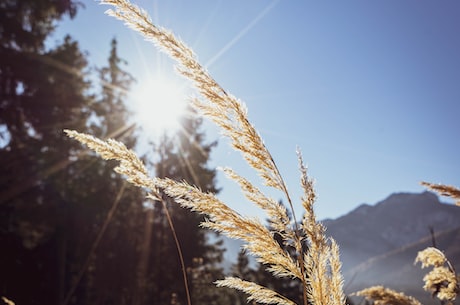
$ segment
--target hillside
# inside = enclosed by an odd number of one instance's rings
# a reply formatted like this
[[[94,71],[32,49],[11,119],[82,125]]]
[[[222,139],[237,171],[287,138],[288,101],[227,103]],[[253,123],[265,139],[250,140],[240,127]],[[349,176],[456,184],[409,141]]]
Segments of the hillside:
[[[334,220],[327,220],[323,222],[327,228],[327,234],[335,239],[341,247],[341,254],[344,272],[369,259],[418,241],[423,238],[430,235],[430,227],[437,233],[460,227],[460,208],[440,202],[437,196],[429,192],[424,192],[420,194],[406,193],[393,194],[374,205],[364,204],[347,214]]]
[[[399,291],[403,291],[407,294],[415,297],[424,304],[439,304],[439,300],[433,300],[429,294],[422,289],[423,285],[423,276],[432,269],[421,269],[420,264],[414,265],[414,261],[418,252],[431,245],[431,235],[417,242],[370,259],[362,263],[347,271],[344,276],[347,278],[346,287],[346,291],[348,294],[368,287],[372,285],[381,285]],[[451,261],[457,271],[460,267],[460,228],[459,228],[438,233],[435,237],[438,248],[443,250],[446,255]]]
[[[433,244],[430,229],[434,230],[437,247],[443,251],[457,270],[460,270],[460,208],[453,205],[440,202],[437,196],[430,192],[417,193],[396,193],[373,205],[363,204],[345,215],[333,220],[329,219],[323,221],[327,229],[327,234],[335,239],[339,243],[345,281],[345,292],[349,294],[373,285],[381,285],[404,292],[417,298],[425,305],[432,304],[439,304],[438,300],[431,299],[430,295],[422,289],[423,285],[422,278],[430,269],[421,269],[420,264],[414,266],[414,261],[418,252]],[[236,256],[241,245],[240,241],[224,239],[228,251],[225,255],[225,266],[228,271],[231,263],[236,261]]]
[[[439,302],[430,297],[422,288],[422,277],[428,272],[413,264],[418,251],[432,245],[432,238],[430,232],[430,228],[434,229],[437,247],[445,252],[457,270],[460,270],[460,208],[447,204],[441,203],[436,195],[428,192],[419,194],[401,193],[391,195],[384,200],[374,205],[364,204],[347,214],[337,219],[324,221],[328,234],[336,239],[341,248],[341,255],[345,280],[345,287],[347,294],[374,285],[383,285],[396,290],[402,291],[419,299],[424,304],[434,304]]]

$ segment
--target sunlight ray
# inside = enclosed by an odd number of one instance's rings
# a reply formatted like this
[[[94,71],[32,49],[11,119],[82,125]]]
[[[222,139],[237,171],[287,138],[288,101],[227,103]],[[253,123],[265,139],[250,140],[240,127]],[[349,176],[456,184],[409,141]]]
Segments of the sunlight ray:
[[[270,4],[261,11],[248,25],[244,28],[232,39],[215,55],[205,64],[205,67],[208,68],[214,63],[234,45],[252,29],[270,10],[275,7],[279,0],[273,0]]]
[[[202,38],[207,36],[206,35],[207,31],[210,25],[212,20],[216,17],[218,11],[223,1],[222,0],[214,2],[214,8],[211,10],[202,26],[201,25],[201,29],[196,36],[195,41],[192,45],[192,48],[196,48]]]
[[[189,158],[186,158],[184,155],[184,149],[181,144],[180,142],[178,146],[179,148],[179,156],[182,161],[183,162],[190,173],[193,181],[193,184],[198,187],[199,187],[199,182],[200,180],[193,167],[190,162]]]

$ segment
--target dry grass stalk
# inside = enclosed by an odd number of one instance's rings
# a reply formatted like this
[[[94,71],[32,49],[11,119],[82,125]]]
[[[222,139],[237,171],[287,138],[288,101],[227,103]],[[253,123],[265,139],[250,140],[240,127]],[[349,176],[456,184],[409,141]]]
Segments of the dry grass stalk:
[[[63,130],[69,137],[74,138],[83,144],[87,145],[91,149],[100,154],[103,159],[108,160],[116,160],[121,163],[113,170],[127,177],[127,181],[139,187],[146,188],[150,191],[147,197],[161,202],[165,211],[176,245],[181,263],[187,300],[187,304],[191,305],[190,296],[185,266],[180,247],[174,227],[164,201],[159,190],[154,181],[148,176],[148,172],[143,163],[132,150],[129,150],[124,144],[112,139],[105,141],[96,138],[90,135],[80,133],[70,130]],[[74,285],[67,296],[64,304],[67,304],[77,285]],[[79,273],[79,279],[84,274]],[[82,268],[83,273],[86,267]]]
[[[153,191],[148,197],[159,200],[160,196],[158,190],[160,189],[173,198],[184,207],[208,215],[208,221],[202,224],[205,227],[223,233],[233,238],[240,239],[246,242],[245,247],[258,258],[258,262],[272,266],[268,269],[278,276],[303,278],[300,268],[294,259],[287,254],[272,237],[272,233],[258,220],[244,217],[239,214],[220,201],[214,194],[205,193],[195,187],[184,182],[179,182],[168,179],[152,178],[148,177],[145,167],[132,151],[122,144],[113,140],[102,141],[91,136],[74,131],[66,130],[67,134],[94,150],[107,160],[116,160],[121,163],[115,170],[119,173],[125,175],[130,182],[138,186],[147,188]]]
[[[114,170],[120,174],[125,175],[128,181],[129,182],[139,187],[143,187],[148,189],[152,192],[151,196],[155,196],[155,198],[161,198],[157,189],[149,177],[148,172],[142,161],[137,156],[134,152],[130,150],[122,143],[112,139],[105,141],[96,138],[90,135],[84,134],[71,130],[63,130],[68,136],[77,140],[99,154],[104,160],[118,160],[120,163]]]
[[[373,300],[375,305],[422,305],[419,301],[414,298],[390,289],[385,288],[382,286],[375,286],[368,288],[355,293],[356,295],[365,297],[368,300]]]
[[[243,240],[248,251],[255,256],[259,262],[266,265],[268,270],[278,277],[298,278],[304,285],[304,305],[309,301],[314,304],[346,304],[342,287],[341,264],[339,258],[338,247],[335,242],[326,239],[323,226],[316,221],[313,206],[316,197],[311,180],[308,177],[299,152],[299,159],[301,166],[301,183],[304,193],[302,203],[306,212],[299,228],[295,216],[292,224],[284,207],[271,198],[267,197],[249,181],[228,168],[224,170],[229,177],[238,183],[243,192],[249,200],[263,209],[269,216],[273,231],[266,228],[259,220],[242,216],[222,202],[213,194],[205,193],[188,183],[174,181],[170,179],[150,178],[145,167],[136,155],[122,144],[112,140],[104,141],[73,131],[66,130],[67,134],[85,144],[100,154],[103,158],[118,160],[121,164],[115,169],[119,173],[125,175],[130,182],[138,186],[150,189],[154,198],[159,198],[160,191],[173,198],[184,207],[207,215],[207,219],[202,226],[225,234],[230,237]],[[247,112],[244,104],[225,91],[199,63],[191,50],[170,32],[154,25],[146,12],[126,0],[105,0],[100,3],[114,5],[115,10],[109,10],[108,14],[122,20],[130,27],[139,32],[154,43],[178,62],[177,71],[192,81],[205,100],[193,99],[192,105],[217,124],[230,139],[234,148],[240,151],[250,166],[257,171],[266,185],[277,189],[285,194],[293,212],[292,202],[286,186],[272,157],[256,130],[247,118]],[[227,278],[217,282],[218,286],[230,287],[249,293],[249,300],[269,304],[295,304],[276,292],[254,283],[235,278]],[[280,246],[273,236],[275,232],[281,235],[285,244],[295,247],[296,253],[292,255]]]
[[[2,296],[1,299],[2,297],[3,302],[4,302],[8,305],[15,305],[15,303],[7,298]]]
[[[264,304],[296,305],[296,304],[283,296],[271,290],[259,285],[252,282],[245,281],[238,278],[233,277],[229,277],[224,280],[216,281],[217,287],[227,287],[239,290],[244,292],[249,295],[248,302],[253,301]]]
[[[444,254],[438,249],[433,247],[429,247],[424,250],[419,252],[416,258],[415,263],[420,262],[422,266],[422,268],[431,267],[429,266],[439,267],[444,265],[447,261],[447,260]]]
[[[256,187],[249,181],[243,177],[240,176],[231,169],[229,168],[224,168],[223,170],[229,178],[238,183],[240,187],[247,199],[265,211],[267,214],[273,230],[277,232],[282,232],[283,240],[289,240],[294,238],[292,235],[293,230],[289,230],[289,232],[284,232],[289,226],[291,222],[286,209],[284,205],[280,204],[272,198],[267,197]]]
[[[104,0],[100,3],[114,6],[114,10],[108,10],[106,13],[125,22],[127,26],[137,31],[178,62],[177,71],[192,82],[206,100],[193,99],[194,106],[199,109],[209,118],[213,120],[232,141],[233,147],[241,152],[250,165],[259,172],[266,184],[287,193],[287,189],[275,163],[272,157],[255,128],[251,125],[246,116],[247,112],[246,107],[236,98],[221,87],[198,61],[193,51],[173,35],[170,31],[154,25],[148,14],[143,10],[126,0]]]
[[[426,182],[421,182],[422,185],[434,191],[443,196],[451,197],[451,198],[455,200],[455,204],[460,207],[460,189],[456,187],[448,185],[441,184],[437,184]]]
[[[300,152],[298,152],[298,156],[301,175],[301,184],[304,194],[302,198],[302,202],[305,212],[302,223],[302,229],[306,236],[308,250],[304,257],[304,261],[308,275],[307,280],[309,284],[309,288],[307,294],[308,299],[315,304],[322,304],[326,305],[335,304],[337,305],[345,303],[345,296],[343,292],[343,278],[340,271],[341,267],[341,263],[339,259],[339,251],[338,246],[332,238],[328,240],[325,235],[325,229],[323,225],[317,221],[313,207],[316,197],[313,186],[313,181],[307,176],[307,169],[304,164]]]
[[[239,239],[245,242],[244,247],[252,254],[256,257],[258,262],[270,266],[269,269],[275,275],[283,277],[290,277],[302,279],[302,274],[300,268],[295,260],[285,251],[280,246],[273,238],[273,234],[257,219],[244,217],[232,209],[222,202],[213,194],[204,193],[200,190],[184,182],[180,183],[169,179],[154,179],[157,186],[163,190],[169,196],[173,197],[181,206],[206,215],[208,216],[207,221],[202,224],[203,227],[211,229],[224,234],[232,238]]]
[[[127,26],[141,33],[146,39],[151,41],[162,50],[178,62],[177,71],[190,80],[204,98],[205,100],[193,99],[192,104],[206,116],[220,126],[223,133],[231,139],[232,145],[236,150],[240,151],[250,166],[258,172],[266,185],[278,189],[284,193],[292,210],[295,226],[297,222],[292,203],[289,193],[276,164],[257,131],[247,118],[247,110],[244,104],[221,87],[198,61],[193,51],[173,35],[170,31],[154,25],[148,14],[143,10],[126,0],[104,0],[100,3],[114,6],[114,10],[108,10],[107,14],[124,21]],[[292,228],[285,227],[286,231],[292,231]],[[300,243],[300,238],[296,235],[297,243]],[[301,270],[304,264],[300,261]],[[298,230],[294,229],[294,236]]]
[[[424,289],[432,293],[432,296],[435,296],[443,301],[453,302],[460,290],[458,279],[453,267],[441,251],[433,247],[429,247],[424,250],[419,252],[414,263],[421,262],[423,268],[433,266],[433,270],[428,273],[423,279],[424,283]]]
[[[243,103],[223,89],[210,75],[197,59],[193,51],[178,39],[169,31],[153,24],[152,20],[145,11],[126,0],[105,0],[100,3],[114,6],[115,10],[107,10],[108,14],[125,22],[127,26],[141,33],[147,40],[151,40],[162,50],[178,62],[177,71],[191,81],[205,99],[203,100],[196,98],[191,103],[206,116],[220,126],[223,133],[231,139],[232,145],[236,150],[240,151],[250,166],[258,172],[266,185],[276,188],[284,193],[292,210],[295,226],[297,226],[297,221],[290,195],[273,158],[256,130],[247,118],[247,110]],[[297,235],[298,230],[286,227],[284,231],[293,233],[296,243],[300,245],[300,239]],[[302,257],[300,257],[300,269],[304,269]]]

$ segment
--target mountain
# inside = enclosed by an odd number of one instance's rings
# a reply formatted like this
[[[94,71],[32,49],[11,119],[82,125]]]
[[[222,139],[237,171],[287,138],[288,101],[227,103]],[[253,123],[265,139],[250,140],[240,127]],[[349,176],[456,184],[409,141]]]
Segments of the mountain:
[[[431,235],[415,243],[406,246],[370,259],[356,266],[344,274],[346,281],[346,293],[349,294],[374,285],[382,285],[397,291],[401,291],[408,295],[412,296],[419,300],[422,304],[439,304],[440,302],[436,299],[432,299],[429,293],[423,290],[423,278],[432,268],[421,269],[420,263],[414,265],[415,258],[418,252],[432,245]],[[460,228],[444,231],[435,236],[437,247],[443,250],[446,256],[458,271],[460,267]],[[460,304],[459,300],[454,304]]]
[[[415,297],[425,305],[432,304],[439,304],[438,300],[431,298],[430,294],[423,290],[423,276],[432,269],[421,269],[420,264],[413,265],[418,252],[432,245],[433,241],[432,232],[437,246],[451,262],[456,270],[460,270],[460,207],[440,202],[437,196],[429,191],[422,193],[396,193],[373,205],[363,204],[347,214],[336,219],[329,219],[322,221],[327,229],[327,235],[333,237],[339,245],[345,280],[345,292],[349,294],[374,285],[382,285]],[[242,243],[224,238],[224,242],[227,249],[225,256],[226,264],[226,271],[235,260]]]
[[[374,205],[363,204],[349,213],[334,220],[328,220],[322,221],[327,228],[327,234],[335,239],[340,245],[346,292],[350,293],[374,285],[383,285],[399,291],[403,291],[420,299],[424,304],[435,303],[426,292],[422,290],[422,279],[427,270],[421,270],[420,265],[414,266],[414,261],[418,251],[432,245],[431,229],[434,233],[434,238],[439,249],[444,251],[457,270],[460,270],[460,208],[449,204],[442,203],[434,193],[424,192],[419,194],[409,193],[401,193],[393,194]]]

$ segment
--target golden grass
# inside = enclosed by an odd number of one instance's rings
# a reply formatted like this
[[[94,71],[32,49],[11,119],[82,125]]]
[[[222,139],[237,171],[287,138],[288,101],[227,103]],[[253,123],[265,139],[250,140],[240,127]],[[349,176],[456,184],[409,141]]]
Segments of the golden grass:
[[[245,281],[238,278],[233,277],[229,277],[224,280],[216,281],[218,287],[228,287],[236,289],[244,292],[248,294],[249,296],[247,300],[248,302],[253,301],[264,304],[296,305],[295,303],[286,298],[279,294],[271,290],[256,284],[256,283]]]
[[[457,206],[460,206],[460,189],[451,185],[437,184],[426,182],[421,182],[421,184],[443,196],[452,197],[450,198],[454,199]]]
[[[356,295],[364,297],[369,300],[373,300],[375,305],[421,305],[421,303],[412,297],[406,295],[402,293],[386,288],[382,286],[375,286],[363,290],[356,293]]]
[[[1,297],[4,302],[8,305],[15,305],[15,303],[7,298],[2,296],[3,297]]]
[[[304,193],[302,203],[306,210],[305,216],[300,227],[294,214],[294,221],[290,221],[287,210],[276,201],[263,193],[250,182],[230,169],[224,170],[228,177],[237,182],[248,199],[266,212],[274,231],[270,231],[260,220],[241,215],[229,207],[212,194],[207,194],[187,183],[153,177],[148,177],[146,168],[135,154],[120,143],[113,140],[104,141],[74,131],[66,130],[67,134],[85,144],[106,159],[115,159],[121,163],[115,170],[137,186],[149,189],[153,198],[159,198],[159,190],[172,197],[184,207],[207,215],[207,220],[202,226],[244,241],[246,249],[276,277],[298,278],[303,284],[304,305],[309,300],[319,304],[344,304],[345,297],[343,293],[338,246],[326,238],[322,225],[317,223],[313,208],[315,196],[313,184],[307,175],[299,153],[300,168],[302,177],[301,183]],[[152,41],[177,62],[177,71],[190,80],[203,99],[194,99],[191,104],[204,115],[216,123],[231,141],[233,147],[240,152],[249,165],[257,171],[265,185],[279,190],[285,195],[293,214],[293,204],[289,192],[275,162],[260,136],[248,119],[245,105],[221,87],[200,64],[191,50],[170,32],[153,24],[146,12],[126,0],[107,0],[100,3],[112,5],[115,10],[108,10],[108,14],[124,21],[126,25],[141,33],[146,38]],[[270,304],[277,303],[289,304],[293,302],[275,292],[254,283],[249,283],[233,278],[228,278],[218,282],[218,286],[225,286],[241,290],[249,294],[249,298],[256,301]],[[285,244],[293,245],[296,250],[296,254],[291,254],[281,247],[273,237],[275,231],[281,234]],[[306,247],[311,251],[305,252]]]
[[[247,110],[244,104],[221,87],[198,61],[192,50],[174,36],[171,32],[153,24],[147,13],[127,0],[104,0],[100,3],[111,5],[114,10],[107,10],[108,14],[123,21],[127,26],[139,32],[177,62],[177,71],[190,80],[202,97],[191,100],[191,104],[205,116],[217,124],[230,140],[233,147],[240,152],[250,167],[256,170],[265,185],[277,189],[285,195],[293,216],[293,222],[289,217],[286,208],[262,192],[249,181],[229,168],[223,169],[228,177],[237,183],[248,200],[265,211],[273,229],[268,229],[260,220],[242,215],[232,209],[213,194],[206,193],[184,181],[180,182],[165,178],[149,177],[147,170],[136,154],[114,139],[105,141],[74,131],[66,130],[67,135],[76,139],[98,153],[105,159],[112,159],[121,162],[114,170],[125,176],[129,182],[148,190],[150,198],[161,200],[160,191],[171,197],[184,208],[207,215],[206,220],[202,226],[216,231],[245,242],[244,247],[276,277],[286,277],[300,280],[303,285],[303,304],[345,305],[338,244],[333,240],[326,237],[323,225],[317,221],[314,209],[316,196],[312,181],[308,176],[300,151],[298,157],[301,176],[300,183],[303,193],[301,203],[304,209],[304,215],[299,223],[296,218],[290,194],[274,160],[257,131],[248,119]],[[293,301],[266,287],[234,277],[228,277],[216,282],[217,286],[234,288],[249,294],[248,300],[266,304],[278,304],[293,305]],[[372,287],[356,294],[374,300],[376,304],[405,304],[420,305],[415,299],[382,287]],[[440,257],[425,252],[416,259],[424,264],[441,263]],[[430,184],[424,184],[433,189],[456,196],[460,194],[458,189],[436,187]],[[296,253],[287,252],[274,238],[275,232],[281,236],[284,244],[292,246]],[[426,277],[426,282],[440,284],[433,273]],[[434,266],[440,270],[436,273],[445,279],[448,275],[440,271],[441,266]],[[450,283],[447,287],[450,292],[454,292]],[[428,284],[427,289],[432,289],[433,284]]]
[[[415,262],[421,262],[423,268],[433,266],[433,268],[423,279],[424,283],[425,283],[423,288],[427,291],[431,292],[432,296],[435,296],[443,301],[453,302],[460,291],[458,279],[454,269],[443,253],[439,250],[433,247],[429,247],[424,250],[419,252],[416,258]]]

